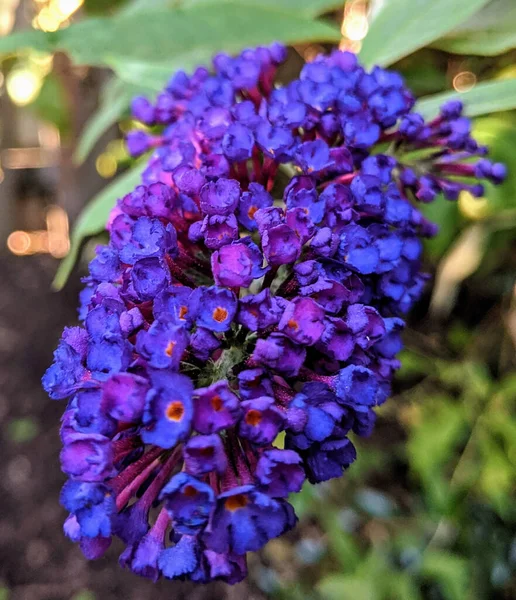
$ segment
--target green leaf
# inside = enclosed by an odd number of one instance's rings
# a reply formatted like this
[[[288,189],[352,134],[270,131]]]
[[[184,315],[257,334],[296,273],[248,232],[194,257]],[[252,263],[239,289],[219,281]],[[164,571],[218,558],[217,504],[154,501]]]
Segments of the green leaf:
[[[389,590],[389,598],[394,598],[397,600],[421,600],[421,595],[420,590],[409,574],[403,573],[396,573],[396,576],[389,575],[386,579],[385,587]]]
[[[68,52],[76,63],[105,66],[126,60],[154,64],[164,62],[184,53],[185,48],[190,52],[203,50],[212,54],[221,50],[235,52],[248,45],[264,44],[279,40],[289,43],[314,40],[323,41],[336,41],[340,39],[340,32],[337,28],[323,22],[314,20],[297,12],[292,13],[275,6],[244,6],[239,2],[224,2],[224,10],[218,5],[195,6],[187,9],[141,12],[109,18],[88,19],[56,32],[48,33],[34,31],[17,34],[0,39],[0,53],[11,52],[27,46],[46,51],[62,50]]]
[[[73,159],[77,164],[81,164],[107,129],[119,121],[129,108],[131,100],[137,95],[142,95],[153,99],[157,92],[161,91],[173,72],[178,69],[191,70],[197,65],[208,64],[211,58],[210,53],[200,49],[193,52],[187,53],[163,64],[152,64],[133,61],[120,60],[113,60],[110,65],[118,76],[109,81],[106,85],[101,96],[99,107],[86,123]]]
[[[79,216],[72,231],[70,252],[61,263],[52,284],[55,290],[62,289],[68,278],[78,257],[80,246],[85,238],[96,234],[103,230],[107,221],[110,211],[118,199],[130,191],[140,183],[141,175],[147,165],[145,157],[133,168],[117,178],[109,184],[93,198]]]
[[[124,113],[128,108],[130,102],[135,93],[134,87],[128,85],[119,79],[113,78],[107,83],[102,91],[98,108],[91,116],[86,123],[83,130],[74,154],[74,162],[79,165],[84,161],[97,142],[107,129],[119,121]]]
[[[488,202],[486,214],[493,215],[505,209],[510,209],[516,207],[516,157],[514,150],[516,143],[515,118],[509,118],[510,114],[489,116],[475,121],[473,129],[473,135],[478,142],[489,147],[490,160],[507,164],[508,174],[502,185],[485,184],[486,191],[484,195]]]
[[[427,358],[420,355],[414,350],[405,349],[399,353],[398,358],[401,362],[401,368],[397,374],[397,378],[401,380],[409,379],[426,374],[432,374],[434,370],[434,365],[429,366]]]
[[[142,12],[143,11],[157,10],[172,9],[178,6],[177,0],[133,0],[122,7],[118,14],[121,15],[128,15]]]
[[[375,588],[374,581],[370,581],[352,576],[338,575],[330,575],[325,577],[318,583],[316,587],[323,600],[378,600],[379,597]]]
[[[70,116],[65,94],[61,80],[54,75],[54,73],[50,73],[45,78],[39,94],[35,100],[29,107],[33,111],[37,114],[39,118],[51,122],[58,128],[61,135],[65,137],[69,134],[70,128]]]
[[[52,52],[56,49],[56,45],[59,34],[56,35],[57,32],[52,32],[46,33],[40,30],[26,29],[27,30],[18,31],[7,36],[0,38],[0,54],[8,55],[31,49],[40,52]]]
[[[334,9],[343,9],[346,0],[188,0],[188,3],[182,8],[189,8],[195,6],[203,6],[215,4],[219,6],[226,3],[236,4],[245,7],[266,7],[280,10],[308,16],[315,16]],[[160,3],[170,5],[170,1],[164,0],[154,0],[155,3]],[[137,0],[139,3],[143,0]]]
[[[426,500],[432,509],[440,511],[446,510],[450,497],[449,485],[446,476],[446,467],[455,450],[464,439],[466,426],[460,405],[454,404],[449,396],[435,396],[419,398],[421,405],[414,403],[419,415],[411,425],[410,437],[407,446],[407,453],[410,463],[410,467],[421,480],[426,490]]]
[[[360,548],[353,536],[349,533],[343,530],[339,525],[339,518],[336,512],[326,506],[323,508],[318,507],[318,519],[323,527],[331,554],[340,565],[343,570],[349,571],[354,569],[360,564],[361,558],[361,553]]]
[[[343,8],[345,0],[190,0],[181,4],[176,0],[135,0],[124,7],[119,13],[124,15],[137,13],[142,11],[172,9],[176,8],[180,5],[182,9],[188,9],[199,6],[214,5],[220,5],[227,2],[244,6],[272,7],[286,11],[294,11],[309,16],[315,16],[334,9]]]
[[[155,85],[146,85],[147,81],[144,76],[138,77],[134,72],[132,81],[128,78],[113,78],[107,82],[101,93],[99,106],[86,122],[74,154],[74,162],[79,165],[84,161],[102,135],[113,125],[119,121],[129,109],[131,100],[138,95],[143,95],[151,98],[155,96]],[[163,75],[161,90],[168,78]],[[149,66],[145,66],[148,74]],[[170,77],[170,65],[168,75]]]
[[[289,499],[293,506],[296,514],[300,520],[313,515],[315,510],[315,499],[313,487],[306,481],[300,492],[295,494],[292,494]]]
[[[481,10],[442,39],[437,41],[434,46],[445,51],[458,54],[478,55],[483,56],[487,55],[492,56],[508,51],[516,46],[516,3],[512,0],[494,0]]]
[[[408,86],[416,96],[427,95],[437,93],[446,88],[447,84],[446,72],[442,69],[441,55],[430,50],[425,50],[416,57],[411,58],[404,61],[400,65],[400,71],[404,78]]]
[[[465,559],[451,553],[442,551],[427,551],[424,556],[422,567],[422,575],[432,580],[436,580],[439,584],[446,600],[464,600],[468,596],[467,592],[470,579],[470,571],[468,563]]]
[[[439,226],[439,234],[433,238],[428,239],[424,241],[425,250],[432,261],[436,262],[441,258],[452,243],[456,236],[459,230],[459,215],[457,202],[447,201],[441,194],[434,202],[421,205],[421,210],[427,219],[435,223]]]
[[[368,34],[364,39],[360,55],[362,62],[369,67],[375,64],[386,66],[424,46],[429,44],[441,37],[465,21],[488,2],[488,0],[384,0],[378,5],[378,10],[374,11]]]
[[[437,115],[439,111],[439,107],[445,102],[452,99],[459,99],[464,102],[465,108],[465,114],[472,117],[496,112],[510,110],[516,108],[516,79],[511,79],[491,81],[480,83],[473,87],[470,91],[461,93],[455,92],[447,92],[422,98],[416,104],[416,110],[422,114],[425,118],[431,118]]]
[[[165,62],[150,63],[146,61],[119,59],[117,58],[109,59],[109,66],[115,71],[119,78],[129,84],[142,87],[147,90],[147,94],[152,96],[161,91],[174,72],[178,70],[191,71],[197,66],[208,65],[211,61],[212,55],[212,51],[201,48],[194,48],[193,50],[180,54]]]

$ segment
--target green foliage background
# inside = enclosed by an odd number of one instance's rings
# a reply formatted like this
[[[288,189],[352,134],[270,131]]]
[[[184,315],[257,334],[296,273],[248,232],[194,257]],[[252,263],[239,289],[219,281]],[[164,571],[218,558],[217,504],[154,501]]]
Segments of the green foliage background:
[[[254,584],[273,599],[284,600],[492,600],[516,598],[516,376],[514,350],[516,339],[515,255],[516,205],[516,82],[516,0],[384,0],[371,3],[371,23],[360,54],[366,65],[395,65],[420,97],[418,109],[431,118],[442,101],[456,95],[445,72],[451,60],[478,74],[479,83],[461,96],[481,141],[490,145],[494,159],[508,163],[510,176],[501,188],[488,186],[484,200],[451,203],[441,199],[425,209],[429,217],[441,224],[441,236],[427,244],[427,267],[435,276],[431,289],[409,324],[395,396],[382,408],[377,429],[370,440],[358,441],[359,459],[340,481],[305,488],[293,501],[301,522],[294,535],[271,542],[260,557],[252,557],[251,574]],[[108,127],[126,117],[130,98],[138,92],[154,96],[175,69],[207,64],[215,51],[235,52],[248,45],[282,41],[293,44],[337,44],[341,36],[334,11],[342,11],[342,0],[136,0],[110,3],[85,1],[85,18],[54,34],[31,30],[0,39],[0,52],[8,62],[30,50],[67,52],[75,63],[111,68],[113,74],[100,97],[98,109],[87,123],[75,153],[76,162],[82,162]],[[72,251],[60,267],[55,284],[61,288],[76,261],[83,240],[102,231],[111,205],[138,181],[141,165],[136,163],[113,181],[86,207],[74,226]],[[43,92],[34,107],[63,129],[67,123],[51,75],[47,81],[54,103]],[[12,435],[24,438],[27,428],[19,424]]]

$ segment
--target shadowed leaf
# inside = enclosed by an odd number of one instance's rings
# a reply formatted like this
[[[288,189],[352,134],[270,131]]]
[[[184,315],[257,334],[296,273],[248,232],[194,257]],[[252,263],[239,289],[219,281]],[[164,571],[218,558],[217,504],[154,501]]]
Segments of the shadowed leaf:
[[[373,2],[372,18],[368,33],[364,39],[360,55],[363,63],[368,67],[378,64],[382,66],[389,65],[420,48],[433,42],[461,24],[486,4],[488,0],[384,0],[380,2]]]

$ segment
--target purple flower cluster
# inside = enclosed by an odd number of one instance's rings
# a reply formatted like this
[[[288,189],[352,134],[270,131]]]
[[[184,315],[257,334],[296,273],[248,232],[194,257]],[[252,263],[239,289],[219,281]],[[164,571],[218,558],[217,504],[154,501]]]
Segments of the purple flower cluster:
[[[201,67],[191,77],[178,72],[153,104],[141,97],[133,101],[133,115],[148,127],[130,134],[127,145],[134,156],[153,149],[141,185],[119,200],[109,219],[110,244],[97,249],[82,296],[81,326],[66,329],[42,383],[52,399],[70,398],[62,421],[62,469],[69,476],[60,500],[69,513],[64,532],[92,559],[103,555],[115,535],[125,543],[120,564],[145,577],[188,578],[202,583],[218,578],[233,584],[246,576],[246,554],[292,528],[297,520],[287,495],[300,490],[305,478],[312,484],[340,476],[357,456],[350,437],[369,435],[375,422],[375,408],[388,399],[406,313],[421,294],[426,278],[420,271],[422,237],[436,233],[414,204],[415,199],[430,201],[440,192],[453,199],[463,189],[481,193],[477,178],[501,181],[505,167],[472,157],[486,154],[475,142],[458,103],[445,104],[439,117],[428,123],[411,110],[415,101],[398,74],[376,67],[368,74],[350,53],[335,52],[305,65],[298,79],[283,87],[273,85],[277,67],[285,58],[285,48],[275,45],[246,51],[236,58],[220,55],[213,60],[214,74]],[[405,164],[402,157],[412,150],[420,150],[425,159]],[[390,154],[371,153],[377,142],[393,149]]]

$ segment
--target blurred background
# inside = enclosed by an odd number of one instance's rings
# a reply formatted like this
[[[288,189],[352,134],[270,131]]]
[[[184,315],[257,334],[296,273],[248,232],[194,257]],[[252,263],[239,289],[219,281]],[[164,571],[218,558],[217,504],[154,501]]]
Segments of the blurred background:
[[[440,224],[441,234],[426,245],[427,270],[433,275],[423,300],[411,316],[394,397],[381,409],[377,429],[369,440],[357,440],[359,459],[341,480],[307,487],[292,500],[301,523],[293,533],[270,542],[259,555],[250,557],[250,579],[232,588],[222,584],[201,586],[165,581],[155,585],[118,568],[116,544],[101,561],[89,564],[61,532],[64,511],[57,500],[64,477],[59,470],[59,419],[64,407],[47,399],[39,385],[63,326],[74,323],[81,274],[102,234],[84,242],[86,237],[100,232],[109,207],[136,179],[123,143],[123,134],[134,125],[128,117],[129,100],[136,93],[155,94],[175,68],[207,61],[204,24],[190,33],[199,46],[181,48],[151,43],[152,11],[192,11],[207,11],[213,49],[232,51],[245,44],[266,43],[277,37],[293,44],[282,79],[294,77],[304,61],[337,45],[371,58],[376,14],[383,28],[381,43],[395,49],[382,62],[400,70],[418,98],[448,90],[467,97],[487,80],[511,82],[516,76],[516,0],[432,0],[439,13],[434,21],[408,0],[288,1],[273,2],[194,0],[179,2],[156,0],[0,0],[0,37],[15,33],[16,49],[0,47],[0,168],[0,600],[157,600],[161,598],[288,600],[508,600],[516,598],[516,235],[516,114],[507,98],[473,122],[478,139],[491,147],[493,159],[507,163],[510,175],[502,187],[488,187],[482,200],[463,194],[456,204],[440,199],[426,209],[428,216]],[[252,24],[241,41],[227,14],[233,3]],[[420,14],[423,21],[404,31],[407,17]],[[121,39],[134,21],[140,35]],[[51,288],[60,259],[68,259]],[[78,225],[71,241],[69,223]],[[92,197],[95,202],[76,220]],[[66,281],[77,254],[81,257]]]

